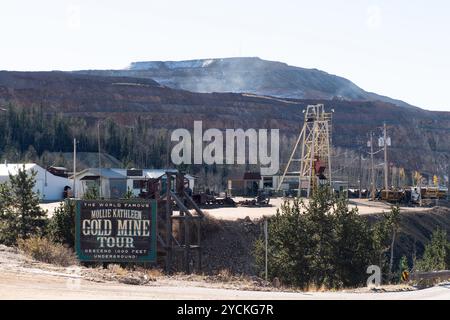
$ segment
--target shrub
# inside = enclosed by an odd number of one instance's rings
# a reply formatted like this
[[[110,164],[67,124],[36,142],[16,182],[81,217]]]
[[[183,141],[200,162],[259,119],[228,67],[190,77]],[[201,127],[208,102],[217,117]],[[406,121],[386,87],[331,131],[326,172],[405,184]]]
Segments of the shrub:
[[[94,185],[94,186],[89,187],[85,193],[84,194],[83,199],[86,200],[96,200],[100,198],[99,193],[99,187],[98,187]]]
[[[124,196],[123,198],[126,199],[131,199],[136,198],[136,197],[130,187],[129,188],[128,186],[127,191]]]
[[[66,202],[61,202],[59,207],[55,208],[54,214],[50,220],[48,227],[47,233],[50,239],[55,242],[68,245],[73,248],[75,239],[75,202],[70,200],[66,200]]]
[[[43,238],[35,236],[25,239],[19,239],[18,242],[19,249],[29,256],[36,260],[43,262],[62,266],[67,267],[67,266],[76,265],[78,262],[74,252],[70,249],[61,244],[57,244],[53,242],[47,238]]]

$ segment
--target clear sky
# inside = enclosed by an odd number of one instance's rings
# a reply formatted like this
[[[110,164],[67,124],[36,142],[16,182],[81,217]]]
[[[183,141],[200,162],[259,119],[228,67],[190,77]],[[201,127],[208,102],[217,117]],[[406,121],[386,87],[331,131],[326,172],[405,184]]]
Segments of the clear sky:
[[[0,70],[64,70],[125,68],[131,61],[160,60],[176,60],[241,56],[257,56],[264,59],[280,61],[296,66],[319,69],[348,78],[364,89],[403,100],[426,109],[450,111],[450,0],[321,0],[317,1],[287,0],[177,0],[121,0],[42,0],[36,1],[0,0]]]

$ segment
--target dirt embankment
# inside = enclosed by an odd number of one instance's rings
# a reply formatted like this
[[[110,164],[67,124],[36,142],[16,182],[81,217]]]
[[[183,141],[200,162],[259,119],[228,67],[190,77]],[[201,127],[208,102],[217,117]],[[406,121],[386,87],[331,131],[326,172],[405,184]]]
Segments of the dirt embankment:
[[[448,240],[450,241],[450,208],[440,207],[435,207],[430,209],[417,212],[405,212],[401,213],[400,229],[396,240],[395,255],[395,262],[398,262],[403,255],[407,257],[411,265],[415,254],[417,258],[421,257],[423,253],[425,245],[429,242],[434,231],[439,228],[446,231]]]
[[[223,270],[227,270],[234,274],[239,274],[256,275],[257,271],[252,253],[255,241],[261,236],[262,230],[260,220],[252,220],[249,218],[233,220],[220,220],[207,216],[202,226],[202,253],[203,269],[206,274],[214,274]]]
[[[203,266],[205,273],[213,274],[225,269],[235,274],[257,275],[258,271],[252,253],[255,241],[262,236],[262,219],[252,220],[248,218],[233,220],[235,221],[215,219],[209,216],[204,223],[202,230]],[[450,208],[435,207],[430,209],[418,211],[407,211],[401,212],[401,223],[396,242],[394,263],[398,263],[403,254],[407,257],[411,266],[414,254],[419,259],[422,255],[426,244],[430,241],[432,233],[438,228],[446,230],[450,242]],[[381,218],[381,213],[363,215],[371,221],[375,221]]]

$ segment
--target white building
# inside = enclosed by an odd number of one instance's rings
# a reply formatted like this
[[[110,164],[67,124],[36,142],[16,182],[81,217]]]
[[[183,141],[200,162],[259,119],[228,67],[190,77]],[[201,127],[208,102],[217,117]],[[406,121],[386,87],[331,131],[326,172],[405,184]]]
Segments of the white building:
[[[39,193],[40,199],[43,201],[57,201],[63,199],[63,195],[64,187],[71,186],[71,184],[68,178],[63,177],[55,175],[38,165],[33,163],[28,163],[24,164],[0,164],[0,183],[3,183],[9,181],[9,174],[17,175],[18,171],[25,166],[25,170],[29,173],[33,170],[37,173],[36,178],[36,183],[34,191]]]

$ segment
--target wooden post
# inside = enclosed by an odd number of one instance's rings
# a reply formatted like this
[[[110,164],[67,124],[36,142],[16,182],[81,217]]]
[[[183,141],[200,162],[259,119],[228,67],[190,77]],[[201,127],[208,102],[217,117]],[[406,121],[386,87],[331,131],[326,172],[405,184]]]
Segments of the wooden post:
[[[171,273],[172,261],[172,210],[171,187],[171,176],[168,172],[166,175],[167,178],[166,183],[166,217],[165,215],[166,221],[166,271]]]
[[[449,200],[450,202],[450,163],[447,167],[447,173],[448,171],[447,175],[448,179],[447,184],[447,200]]]
[[[185,250],[184,254],[185,264],[185,271],[188,275],[191,271],[190,264],[191,257],[190,253],[191,241],[191,236],[190,232],[191,224],[191,217],[188,211],[184,215],[184,242]],[[184,174],[178,172],[176,176],[176,180],[177,186],[176,184],[177,195],[181,197],[181,201],[184,206],[184,199],[186,198],[186,194],[184,188]],[[183,211],[180,207],[180,213]]]
[[[198,255],[197,264],[197,269],[199,272],[202,268],[202,259],[201,240],[201,223],[202,219],[198,219],[200,220],[197,220],[197,241],[198,247],[197,251]]]
[[[76,148],[77,141],[75,137],[73,143],[74,143],[73,160],[73,189],[72,194],[73,198],[76,198],[76,170],[77,172],[76,166],[76,162],[77,156],[76,158],[77,146]]]
[[[190,265],[190,248],[191,244],[190,237],[190,220],[191,222],[190,216],[186,214],[185,216],[184,223],[185,227],[184,230],[185,244],[184,242],[185,248],[185,271],[188,275],[189,274],[191,270]]]

